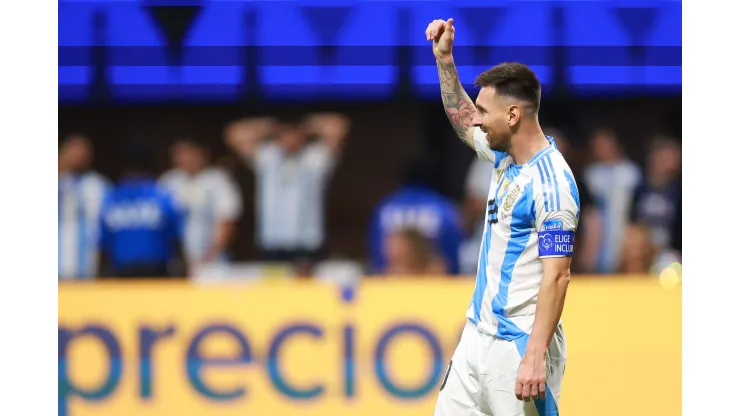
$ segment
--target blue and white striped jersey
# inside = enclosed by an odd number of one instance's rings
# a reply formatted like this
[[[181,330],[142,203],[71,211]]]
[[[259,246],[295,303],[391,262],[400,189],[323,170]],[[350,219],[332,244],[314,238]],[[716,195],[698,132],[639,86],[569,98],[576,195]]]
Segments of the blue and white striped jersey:
[[[58,274],[61,279],[91,278],[95,276],[97,255],[98,225],[99,214],[103,199],[110,185],[104,177],[95,172],[88,172],[80,174],[61,173],[58,180]]]
[[[516,166],[508,154],[491,150],[482,131],[476,127],[474,135],[475,148],[480,157],[494,163],[495,169],[492,176],[489,193],[485,229],[483,234],[474,294],[467,311],[467,318],[482,331],[500,338],[512,340],[531,333],[543,270],[540,258],[571,256],[573,252],[574,236],[578,223],[580,207],[577,187],[571,170],[551,138],[547,137],[551,145],[541,151],[525,164]]]

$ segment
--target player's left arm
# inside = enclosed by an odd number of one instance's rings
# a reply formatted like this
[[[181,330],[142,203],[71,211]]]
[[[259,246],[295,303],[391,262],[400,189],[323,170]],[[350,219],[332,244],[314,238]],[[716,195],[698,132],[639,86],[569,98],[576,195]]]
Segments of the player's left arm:
[[[570,269],[571,257],[550,257],[542,259],[543,271],[543,278],[540,286],[534,325],[527,347],[527,353],[531,353],[544,358],[562,313],[570,277]]]
[[[570,265],[573,252],[575,234],[580,213],[578,190],[569,171],[561,169],[558,173],[551,165],[543,165],[543,176],[550,174],[554,180],[551,187],[545,178],[542,186],[535,196],[535,221],[538,234],[538,244],[539,254],[543,269],[543,274],[537,301],[534,323],[517,378],[516,392],[522,399],[544,397],[546,389],[545,385],[546,373],[546,354],[562,313],[570,278]]]

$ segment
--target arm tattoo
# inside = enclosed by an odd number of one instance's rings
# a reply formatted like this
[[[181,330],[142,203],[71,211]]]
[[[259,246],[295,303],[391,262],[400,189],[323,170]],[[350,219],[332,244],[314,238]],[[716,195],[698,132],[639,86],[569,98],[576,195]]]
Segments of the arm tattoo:
[[[456,133],[461,140],[469,146],[473,147],[472,142],[467,138],[468,131],[472,126],[472,122],[475,111],[474,104],[463,88],[459,80],[455,66],[453,62],[443,63],[438,61],[437,64],[443,104],[447,115]]]

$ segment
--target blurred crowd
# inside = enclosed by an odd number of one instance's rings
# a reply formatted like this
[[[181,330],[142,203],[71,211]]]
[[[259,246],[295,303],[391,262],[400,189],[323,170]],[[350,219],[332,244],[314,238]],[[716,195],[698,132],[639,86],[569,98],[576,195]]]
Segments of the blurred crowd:
[[[59,150],[59,279],[186,277],[233,267],[231,245],[246,204],[254,204],[258,263],[289,265],[299,277],[313,276],[331,256],[326,242],[325,202],[326,192],[352,123],[340,114],[324,113],[293,119],[252,118],[236,120],[224,127],[223,140],[229,150],[255,174],[255,195],[244,195],[233,172],[213,163],[209,144],[188,138],[177,139],[171,148],[170,169],[161,174],[154,169],[153,156],[144,142],[131,142],[122,157],[127,170],[114,181],[92,169],[94,154],[92,143],[83,133],[64,137]],[[672,262],[681,260],[681,141],[659,135],[646,144],[646,164],[642,167],[627,157],[615,132],[606,128],[593,131],[586,147],[575,148],[563,133],[551,127],[545,132],[553,137],[572,168],[579,190],[581,213],[572,268],[576,274],[639,274],[657,273]],[[430,179],[434,176],[435,163],[421,157],[408,162],[396,189],[377,202],[365,234],[356,237],[367,241],[366,257],[353,260],[363,275],[473,275],[476,271],[493,164],[475,158],[466,173],[464,199],[459,202],[438,191]]]

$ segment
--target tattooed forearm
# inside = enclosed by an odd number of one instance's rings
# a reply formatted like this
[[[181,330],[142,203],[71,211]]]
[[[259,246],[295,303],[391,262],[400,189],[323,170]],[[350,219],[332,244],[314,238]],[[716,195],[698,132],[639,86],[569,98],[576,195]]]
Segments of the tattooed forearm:
[[[438,72],[440,80],[440,84],[443,104],[448,118],[459,138],[469,146],[473,148],[472,139],[472,122],[475,111],[474,104],[461,85],[456,68],[453,61],[445,62],[437,61]]]

